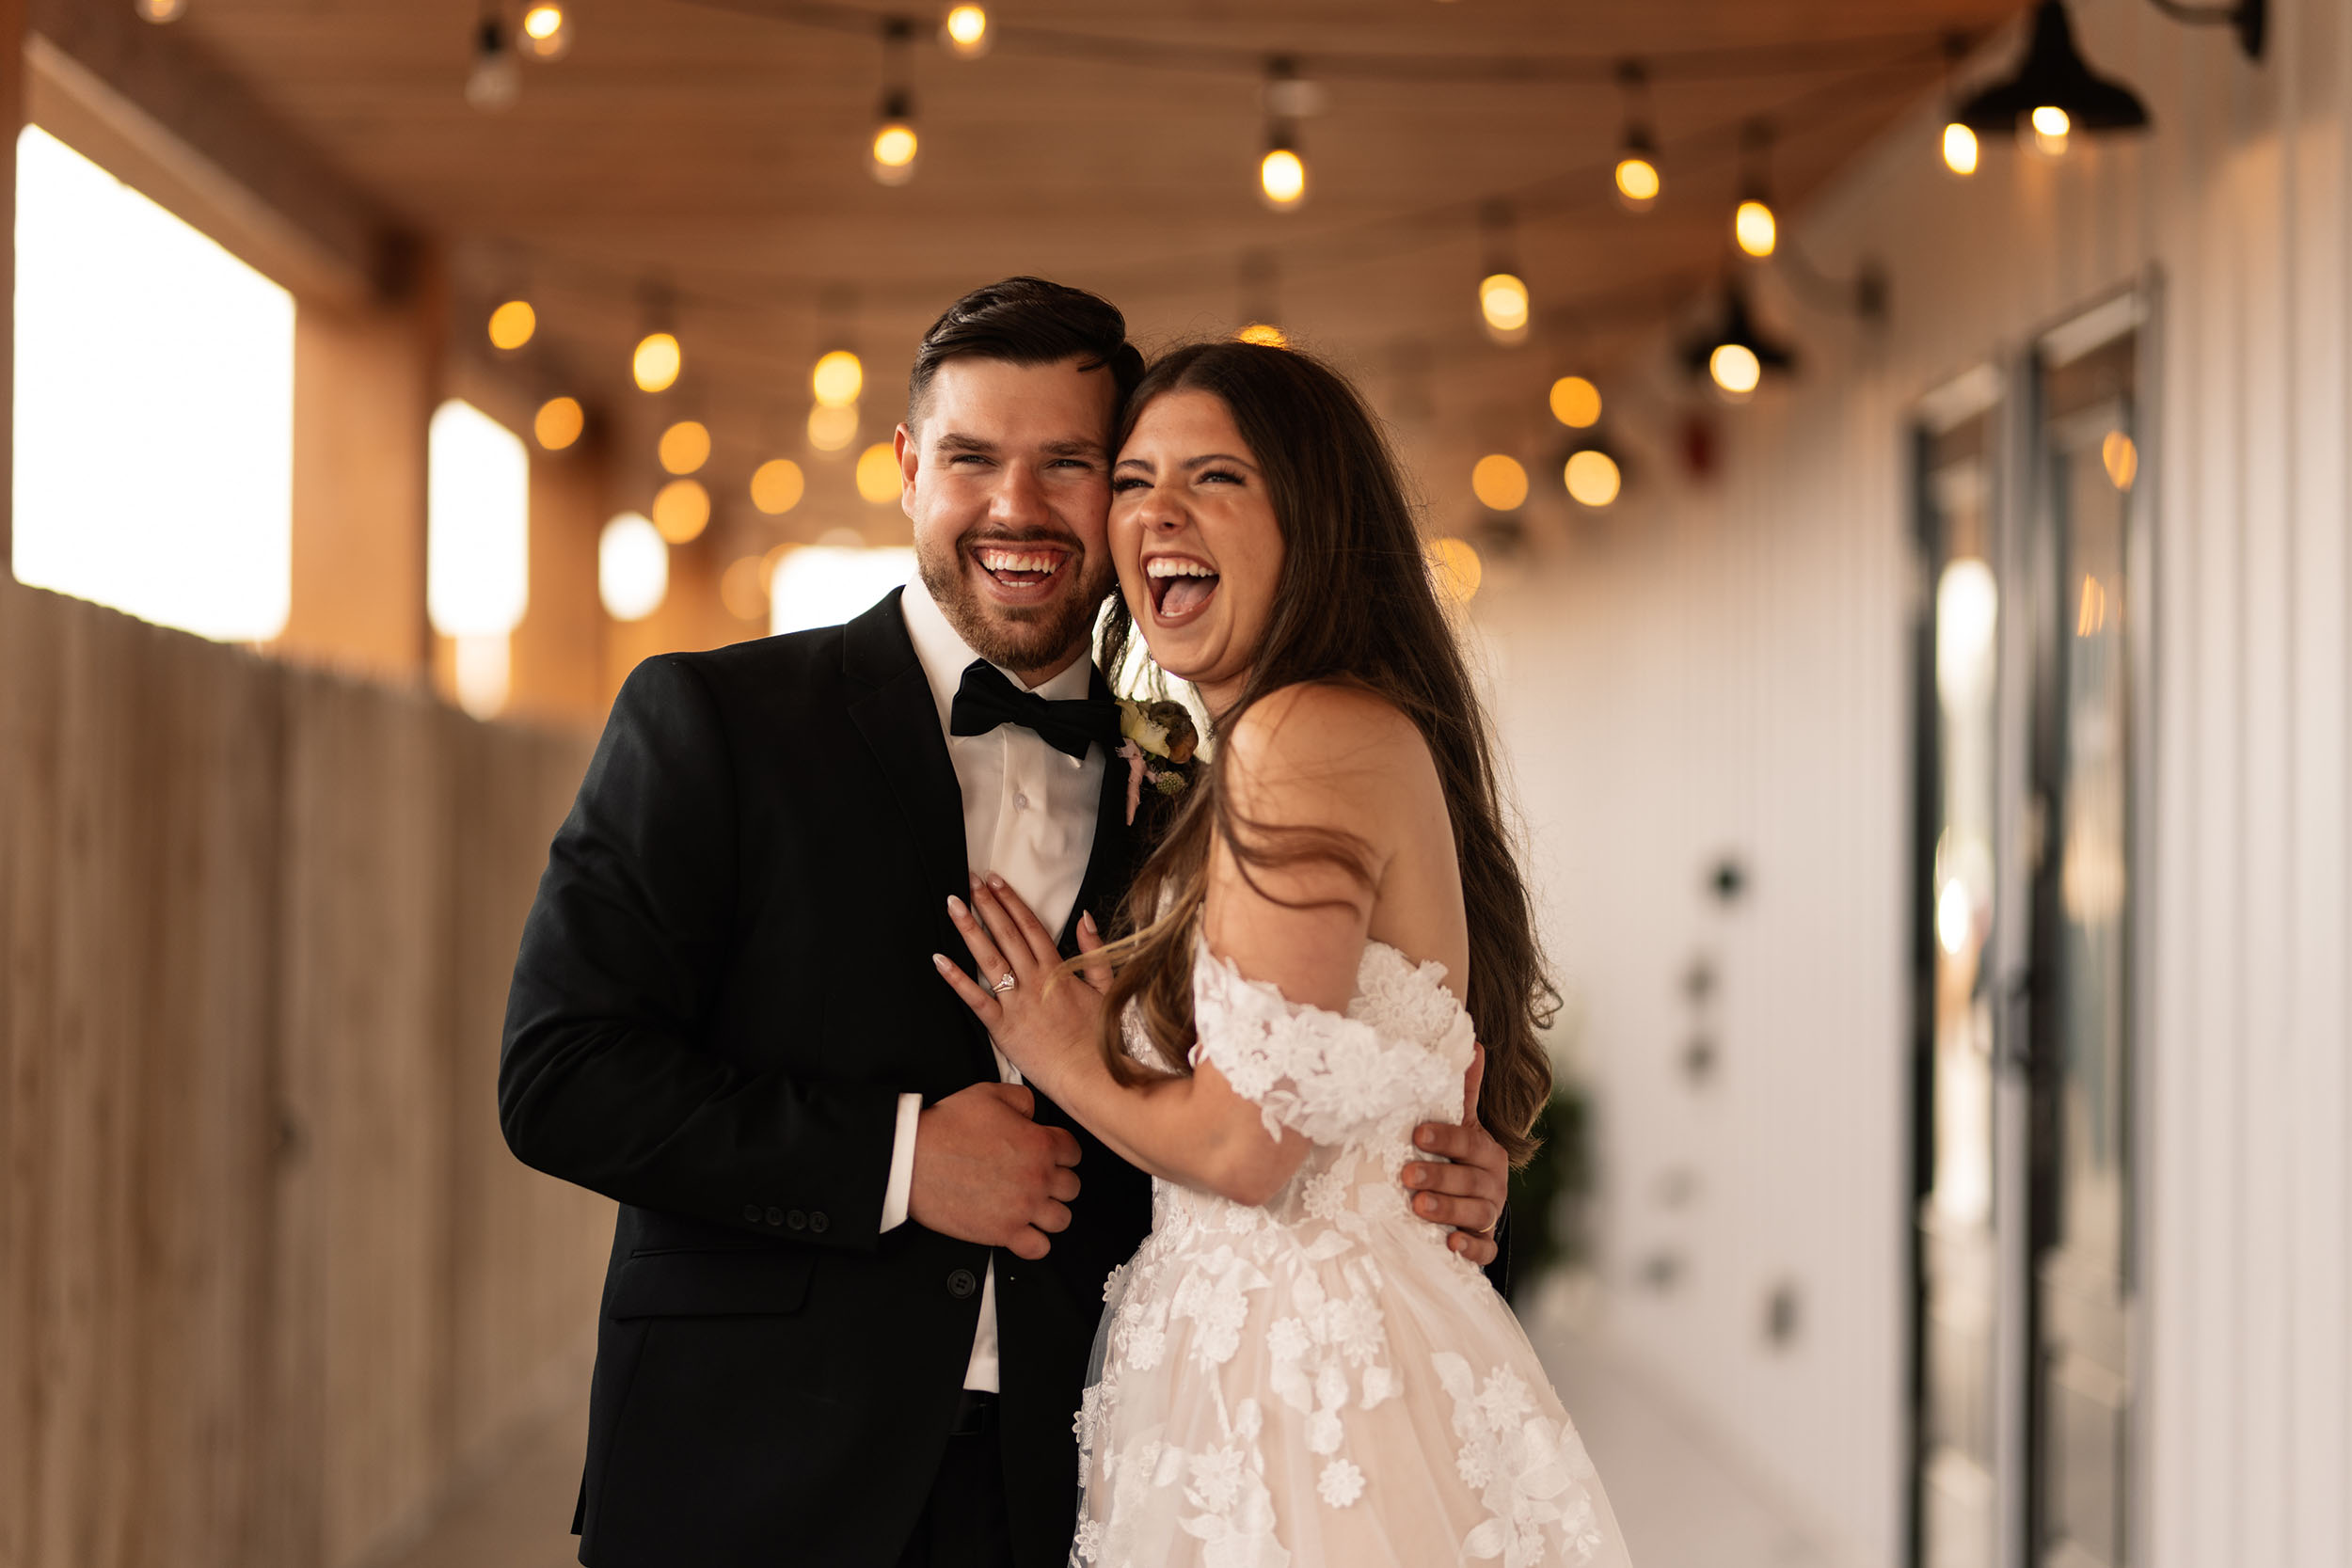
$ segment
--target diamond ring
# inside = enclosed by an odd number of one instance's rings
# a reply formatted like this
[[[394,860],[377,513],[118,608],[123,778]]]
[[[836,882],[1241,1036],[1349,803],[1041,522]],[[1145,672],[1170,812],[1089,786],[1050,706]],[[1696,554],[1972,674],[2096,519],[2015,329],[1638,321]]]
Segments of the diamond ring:
[[[1009,971],[991,988],[993,992],[1000,995],[1009,992],[1015,989],[1017,984],[1016,976]]]

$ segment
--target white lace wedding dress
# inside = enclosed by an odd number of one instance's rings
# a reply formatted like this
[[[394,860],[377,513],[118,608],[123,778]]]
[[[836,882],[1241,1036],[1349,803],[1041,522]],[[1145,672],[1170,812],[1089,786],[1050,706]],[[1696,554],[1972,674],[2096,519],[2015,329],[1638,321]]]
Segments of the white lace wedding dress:
[[[1296,1005],[1201,948],[1195,962],[1196,1063],[1210,1062],[1263,1111],[1267,1130],[1296,1129],[1315,1145],[1286,1188],[1261,1208],[1156,1181],[1153,1232],[1108,1282],[1093,1374],[1076,1422],[1084,1495],[1071,1561],[1088,1568],[1424,1568],[1470,1561],[1623,1568],[1628,1554],[1592,1464],[1518,1323],[1480,1272],[1448,1249],[1444,1229],[1412,1215],[1399,1177],[1420,1121],[1458,1119],[1474,1028],[1442,981],[1445,968],[1368,942],[1346,1015]]]

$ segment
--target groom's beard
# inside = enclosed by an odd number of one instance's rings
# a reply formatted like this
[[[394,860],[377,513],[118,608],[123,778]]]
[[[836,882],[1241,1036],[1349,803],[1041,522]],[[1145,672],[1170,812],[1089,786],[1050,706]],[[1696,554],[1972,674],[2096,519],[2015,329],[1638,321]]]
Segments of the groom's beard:
[[[952,627],[977,656],[1018,673],[1047,669],[1081,650],[1115,581],[1109,560],[1094,561],[1067,534],[1037,530],[1029,532],[974,534],[960,538],[945,557],[918,550],[918,576]],[[973,584],[966,572],[981,570],[968,553],[984,544],[1009,545],[1048,542],[1070,548],[1070,562],[1062,571],[1081,574],[1058,595],[1036,606],[1007,606],[991,602]]]

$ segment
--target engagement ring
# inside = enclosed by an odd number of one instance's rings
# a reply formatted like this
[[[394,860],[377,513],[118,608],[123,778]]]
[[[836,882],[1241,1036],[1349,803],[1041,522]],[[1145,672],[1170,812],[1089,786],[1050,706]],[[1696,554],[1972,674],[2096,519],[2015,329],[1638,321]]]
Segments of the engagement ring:
[[[992,987],[992,990],[999,995],[1010,992],[1015,989],[1017,984],[1016,976],[1009,972],[1005,974]]]

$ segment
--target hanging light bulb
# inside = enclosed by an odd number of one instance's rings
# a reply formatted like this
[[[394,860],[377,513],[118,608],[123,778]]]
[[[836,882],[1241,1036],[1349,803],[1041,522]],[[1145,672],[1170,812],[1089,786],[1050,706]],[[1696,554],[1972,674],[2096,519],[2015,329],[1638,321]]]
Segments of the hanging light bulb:
[[[1741,198],[1736,206],[1733,220],[1733,238],[1738,248],[1751,259],[1768,259],[1776,248],[1777,220],[1769,199],[1769,160],[1773,133],[1768,121],[1753,120],[1742,129],[1741,145],[1744,166]]]
[[[572,45],[574,32],[568,8],[557,0],[538,0],[523,12],[520,27],[521,48],[533,58],[543,61],[562,59]]]
[[[645,392],[658,393],[665,390],[675,382],[682,370],[682,350],[676,337],[668,331],[657,330],[646,334],[637,345],[632,357],[632,371],[637,386]]]
[[[658,457],[662,467],[671,474],[682,476],[697,472],[707,460],[712,447],[708,429],[698,420],[687,420],[675,423],[663,432],[658,443]]]
[[[1484,277],[1479,284],[1479,298],[1482,316],[1490,338],[1500,343],[1514,344],[1525,341],[1531,309],[1527,289],[1522,279],[1509,273],[1495,273]]]
[[[2063,0],[2040,0],[2026,55],[2011,76],[1969,97],[1950,118],[1978,135],[2014,134],[2026,145],[2049,156],[2061,154],[2074,132],[2094,135],[2142,130],[2150,123],[2146,107],[2130,88],[2094,73],[2078,53]]]
[[[1602,399],[1597,387],[1590,379],[1578,375],[1568,375],[1556,380],[1550,388],[1549,403],[1552,414],[1563,425],[1575,429],[1588,428],[1597,421],[1602,410]]]
[[[1942,136],[1941,148],[1944,164],[1953,174],[1965,178],[1974,174],[1979,166],[1979,150],[1977,135],[1967,126],[1953,120],[1945,126]]]
[[[164,24],[177,21],[185,12],[185,0],[136,0],[135,10],[142,19],[151,24]]]
[[[881,107],[881,119],[870,144],[870,173],[879,183],[894,187],[907,184],[914,176],[920,144],[912,121],[911,97],[903,92],[895,91],[885,95]]]
[[[1471,484],[1474,496],[1485,506],[1498,512],[1514,511],[1525,502],[1528,492],[1528,479],[1523,466],[1514,458],[1504,453],[1490,453],[1480,458],[1472,468]]]
[[[1578,448],[1567,456],[1563,470],[1564,484],[1571,499],[1587,509],[1600,510],[1612,505],[1620,494],[1623,483],[1622,468],[1613,454],[1597,442]]]
[[[2058,157],[2066,151],[2073,121],[2064,109],[2050,103],[2034,107],[2027,119],[2033,150],[2046,157]]]
[[[1688,339],[1683,351],[1685,362],[1693,372],[1705,372],[1726,400],[1742,403],[1757,389],[1766,372],[1779,372],[1794,369],[1794,354],[1758,329],[1750,313],[1744,293],[1735,284],[1726,287],[1718,324]]]
[[[845,349],[837,349],[822,355],[815,364],[811,376],[812,392],[818,404],[827,407],[848,407],[855,404],[862,391],[863,380],[862,363],[857,355]]]
[[[697,480],[678,477],[664,484],[656,494],[651,510],[651,519],[664,540],[673,545],[686,545],[701,535],[709,521],[711,504],[707,490]]]
[[[1306,166],[1287,133],[1278,131],[1274,141],[1261,160],[1259,177],[1261,197],[1265,205],[1276,211],[1288,211],[1296,207],[1306,196],[1308,180]]]
[[[1761,198],[1752,197],[1740,201],[1735,213],[1734,232],[1736,242],[1743,252],[1754,259],[1770,258],[1776,245],[1776,220],[1771,206]]]
[[[994,40],[990,16],[984,7],[977,4],[958,4],[946,12],[941,30],[942,42],[954,54],[962,58],[976,58],[988,53]]]
[[[557,396],[544,403],[533,417],[533,433],[543,449],[551,451],[564,450],[577,442],[584,429],[584,410],[577,399],[567,396]]]
[[[1616,197],[1622,206],[1633,213],[1647,212],[1661,192],[1662,184],[1658,166],[1656,142],[1637,102],[1646,98],[1646,71],[1637,61],[1628,61],[1620,66],[1617,78],[1627,96],[1627,122],[1619,158],[1613,170]]]
[[[860,421],[856,404],[831,406],[819,404],[811,408],[807,422],[807,438],[812,450],[832,454],[845,450],[855,440]]]
[[[487,335],[494,347],[501,351],[512,352],[528,344],[535,332],[535,310],[528,301],[517,298],[504,301],[493,310],[487,322]]]
[[[520,84],[519,65],[505,31],[505,24],[495,10],[483,15],[476,31],[472,67],[464,89],[468,104],[481,112],[496,112],[510,106],[517,95]]]
[[[1760,383],[1761,366],[1759,357],[1752,348],[1742,343],[1726,342],[1716,345],[1711,351],[1708,362],[1708,373],[1720,390],[1733,399],[1744,399],[1755,391]]]

